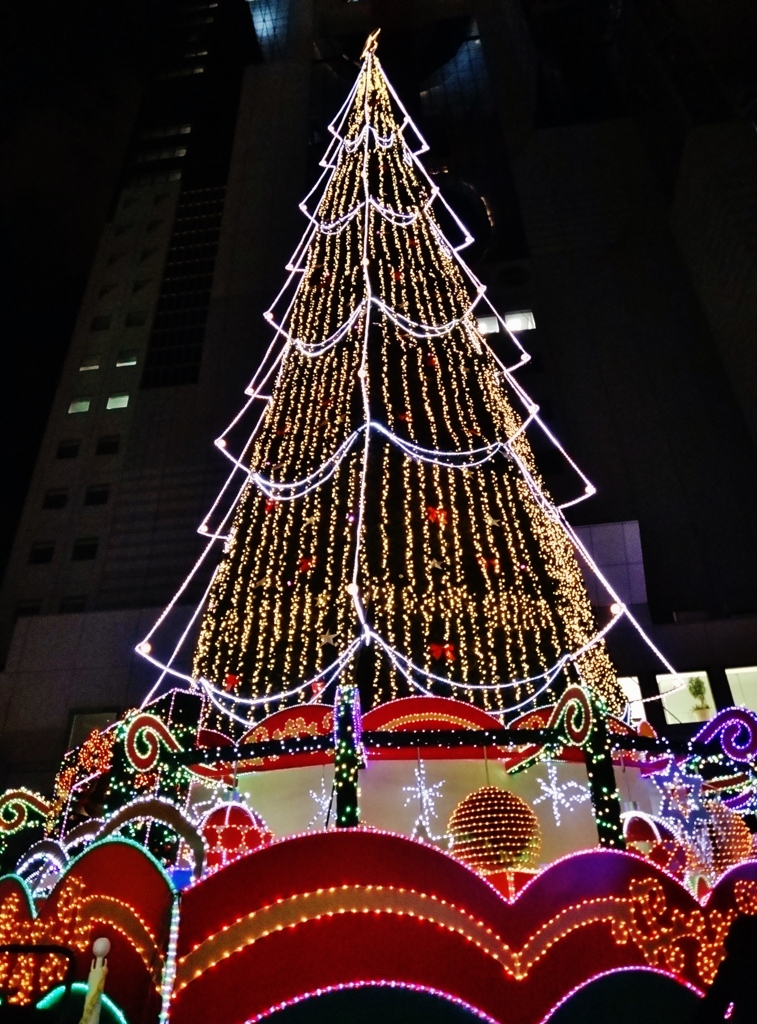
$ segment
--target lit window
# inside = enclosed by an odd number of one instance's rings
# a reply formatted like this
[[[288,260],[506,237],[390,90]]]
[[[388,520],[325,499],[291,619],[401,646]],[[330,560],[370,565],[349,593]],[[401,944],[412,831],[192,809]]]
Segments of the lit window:
[[[101,505],[108,503],[109,493],[109,485],[106,484],[102,485],[93,485],[88,487],[85,494],[84,504],[88,506]]]
[[[42,506],[43,509],[61,509],[65,507],[67,503],[68,493],[67,489],[49,489],[44,496]]]
[[[498,333],[500,329],[499,321],[497,317],[492,315],[478,318],[478,328],[481,333],[485,335]]]
[[[521,310],[507,313],[504,318],[506,327],[513,332],[517,332],[535,329],[535,321],[533,312],[529,310]]]
[[[127,407],[129,402],[129,394],[116,394],[108,397],[106,405],[107,410],[123,409]]]
[[[72,400],[69,405],[68,410],[68,414],[85,413],[89,411],[91,403],[91,399],[88,397],[80,397]]]
[[[31,548],[28,560],[30,564],[48,564],[52,562],[54,551],[54,542],[36,542]]]
[[[733,698],[735,704],[757,711],[757,666],[735,669],[727,669],[726,674]]]
[[[137,365],[138,355],[135,350],[124,350],[120,351],[116,360],[116,367],[119,368],[129,367]]]
[[[642,696],[638,678],[636,677],[618,677],[618,683],[629,705],[630,717],[630,722],[632,726],[636,728],[641,722],[646,720],[646,715],[645,706],[642,701]]]
[[[79,372],[85,372],[98,370],[100,367],[100,355],[88,355],[83,357],[82,361],[79,367]]]
[[[705,722],[715,716],[716,710],[708,678],[707,673],[698,671],[690,673],[657,675],[657,679],[666,720],[670,724]]]
[[[97,557],[98,543],[98,538],[80,538],[75,541],[71,556],[73,561],[93,560]]]

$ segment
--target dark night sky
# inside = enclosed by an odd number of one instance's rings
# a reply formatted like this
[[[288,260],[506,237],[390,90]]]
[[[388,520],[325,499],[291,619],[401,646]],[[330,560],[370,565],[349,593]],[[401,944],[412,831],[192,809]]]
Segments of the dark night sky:
[[[161,30],[160,0],[72,0],[35,0],[5,9],[0,44],[0,300],[5,361],[1,378],[3,499],[0,508],[0,573],[5,565],[96,245],[111,201],[146,72],[154,58]]]

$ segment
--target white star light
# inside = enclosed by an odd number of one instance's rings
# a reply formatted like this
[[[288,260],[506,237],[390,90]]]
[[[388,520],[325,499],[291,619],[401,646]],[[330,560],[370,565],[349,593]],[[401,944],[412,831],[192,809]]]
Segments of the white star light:
[[[420,809],[411,834],[414,839],[422,829],[431,840],[442,838],[433,834],[431,828],[431,819],[437,817],[435,802],[441,798],[441,789],[444,785],[443,780],[431,785],[427,784],[424,762],[420,761],[414,770],[415,780],[415,785],[402,787],[406,794],[405,807],[417,799]]]
[[[310,790],[310,795],[317,806],[317,810],[307,827],[308,831],[315,830],[319,830],[327,827],[327,820],[334,795],[332,786],[327,786],[325,779],[321,778],[320,792]]]
[[[561,825],[561,807],[568,811],[572,811],[573,805],[583,803],[591,797],[587,788],[574,781],[570,781],[560,784],[557,777],[557,769],[553,763],[548,762],[546,767],[548,778],[546,782],[542,778],[537,779],[542,791],[540,795],[532,801],[534,805],[550,800],[557,827]]]

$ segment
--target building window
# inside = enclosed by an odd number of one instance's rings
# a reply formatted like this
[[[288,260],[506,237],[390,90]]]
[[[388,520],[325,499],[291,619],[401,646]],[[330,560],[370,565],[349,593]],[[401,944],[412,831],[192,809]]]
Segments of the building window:
[[[89,737],[93,730],[103,730],[116,721],[119,713],[115,710],[107,710],[103,711],[76,711],[71,716],[71,725],[69,734],[67,750],[71,750],[79,746]]]
[[[118,453],[120,444],[120,435],[109,435],[99,437],[97,442],[95,455],[114,455]]]
[[[520,310],[507,313],[504,318],[506,327],[513,333],[535,329],[535,320],[533,312],[529,310]]]
[[[192,130],[192,124],[188,124],[175,125],[152,129],[143,133],[143,139],[153,139],[164,138],[173,136],[190,134]],[[189,56],[202,56],[207,55],[207,51],[201,54],[194,54]]]
[[[73,561],[92,560],[96,558],[98,549],[98,538],[78,538],[74,544],[71,557]]]
[[[71,596],[66,596],[61,599],[59,607],[59,612],[63,614],[83,612],[86,608],[86,596],[82,595],[75,595]]]
[[[485,335],[499,333],[500,327],[499,321],[497,317],[493,315],[486,315],[488,316],[479,317],[477,323],[479,331]]]
[[[715,717],[716,711],[707,673],[698,671],[689,673],[657,675],[657,680],[666,720],[670,724],[679,724],[703,722]]]
[[[225,198],[225,187],[184,191],[179,198],[168,251],[141,383],[142,389],[196,383],[199,375],[219,233]]]
[[[145,310],[132,310],[127,313],[125,323],[126,327],[143,326],[146,322],[147,318],[147,314]]]
[[[618,677],[618,683],[629,705],[630,724],[635,728],[643,721],[647,720],[646,713],[639,682],[638,677]]]
[[[757,666],[743,668],[726,670],[726,675],[735,704],[757,712]]]
[[[83,357],[79,367],[79,372],[86,372],[98,370],[100,367],[100,355],[87,355]]]
[[[91,399],[88,397],[78,397],[71,401],[68,408],[68,413],[71,414],[85,413],[89,411],[91,403]]]
[[[100,331],[109,329],[111,324],[111,315],[98,315],[92,318],[90,326],[90,331]]]
[[[28,560],[29,564],[48,564],[52,562],[54,551],[54,542],[38,542],[32,545]]]
[[[118,355],[116,361],[116,368],[122,368],[131,367],[137,365],[138,358],[138,354],[136,350],[121,350]]]
[[[42,505],[43,509],[61,509],[66,506],[69,492],[65,489],[49,489],[44,496]]]
[[[14,613],[14,621],[20,618],[35,616],[40,616],[42,604],[41,600],[23,600],[17,603]]]
[[[137,154],[136,159],[136,163],[147,163],[178,158],[182,158],[186,155],[187,151],[186,147],[173,147],[160,150],[151,151],[144,153]]]
[[[106,405],[106,410],[112,410],[123,409],[127,407],[129,402],[129,394],[116,394],[108,397]]]
[[[101,485],[92,485],[87,488],[85,495],[84,504],[88,506],[101,505],[108,503],[110,487],[106,484]]]
[[[56,459],[72,459],[78,456],[81,443],[79,439],[67,439],[60,441],[56,453]]]

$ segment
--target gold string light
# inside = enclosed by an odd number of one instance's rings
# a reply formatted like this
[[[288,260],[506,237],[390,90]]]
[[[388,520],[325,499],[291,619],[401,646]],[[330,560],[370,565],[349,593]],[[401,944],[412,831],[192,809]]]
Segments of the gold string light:
[[[420,671],[423,688],[504,712],[534,698],[553,700],[565,677],[549,686],[549,673],[567,655],[566,676],[589,685],[617,713],[625,704],[594,618],[572,544],[544,491],[524,428],[523,400],[502,373],[479,331],[474,309],[477,293],[435,220],[432,189],[419,172],[408,149],[382,69],[372,51],[366,57],[331,173],[313,216],[317,226],[307,245],[302,274],[281,325],[289,339],[263,423],[245,456],[252,473],[277,483],[299,481],[320,470],[346,442],[354,441],[329,477],[292,501],[264,494],[252,480],[240,498],[225,551],[203,611],[192,671],[219,689],[233,676],[232,697],[272,700],[259,708],[265,714],[278,706],[275,695],[323,672],[363,629],[353,596],[358,595],[371,630]],[[363,697],[366,708],[417,691],[375,643],[367,660],[371,682]],[[372,425],[378,425],[404,443],[439,453],[462,453],[494,444],[509,444],[512,454],[471,468],[442,465],[439,459],[415,459]],[[253,720],[256,714],[241,701],[230,709]],[[355,594],[347,592],[357,557],[358,576]],[[348,683],[354,671],[349,665],[341,676]],[[291,700],[309,699],[306,689]],[[448,682],[430,681],[427,672]]]

